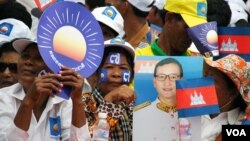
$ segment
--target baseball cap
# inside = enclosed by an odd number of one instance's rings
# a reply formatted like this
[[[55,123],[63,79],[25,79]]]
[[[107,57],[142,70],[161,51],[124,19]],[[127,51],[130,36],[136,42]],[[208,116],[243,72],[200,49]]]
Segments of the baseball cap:
[[[154,6],[155,6],[160,10],[162,10],[163,9],[165,4],[167,0],[155,0]]]
[[[11,18],[7,18],[7,19],[0,20],[0,44],[3,44],[4,42],[8,42],[14,39],[19,38],[32,38],[32,34],[28,26],[23,23],[22,21],[15,19]]]
[[[243,7],[237,3],[231,2],[229,0],[228,4],[230,8],[232,13],[230,23],[230,25],[232,25],[236,24],[239,20],[244,19],[246,21],[248,21],[248,15],[245,10],[244,7]]]
[[[218,69],[224,73],[234,82],[237,87],[238,91],[239,91],[243,98],[246,102],[250,102],[250,69],[245,60],[239,56],[234,54],[230,54],[228,55],[215,61],[213,61],[210,59],[205,59],[206,63],[210,66]]]
[[[135,55],[135,51],[134,49],[129,43],[125,41],[119,36],[116,36],[118,37],[105,41],[104,44],[105,48],[110,47],[117,47],[117,50],[119,50],[119,48],[122,48],[126,50],[132,57],[133,59]]]
[[[30,44],[33,43],[37,43],[37,42],[30,39],[23,38],[15,40],[12,44],[14,48],[17,52],[21,54],[26,47]]]
[[[149,12],[151,9],[153,5],[154,1],[155,0],[128,0],[129,3],[138,9],[145,12]]]
[[[197,25],[202,24],[207,22],[207,4],[206,0],[167,0],[165,5],[164,8],[165,10],[176,13],[180,14],[189,27],[192,27]]]
[[[101,7],[95,8],[92,12],[92,13],[96,19],[98,21],[106,25],[115,31],[120,35],[123,35],[124,33],[124,21],[121,15],[118,11],[114,6],[104,6],[106,7]]]
[[[229,3],[233,3],[237,4],[243,8],[244,8],[244,10],[248,11],[247,5],[246,2],[248,1],[244,2],[244,0],[224,0]]]

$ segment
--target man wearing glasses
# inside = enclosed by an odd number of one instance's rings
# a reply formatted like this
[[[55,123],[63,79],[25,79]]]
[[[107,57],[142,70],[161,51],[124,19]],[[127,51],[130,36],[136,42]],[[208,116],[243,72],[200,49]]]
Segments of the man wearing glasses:
[[[12,42],[7,42],[0,46],[0,79],[0,88],[6,87],[11,85],[17,83],[17,62],[20,55],[19,55],[13,47],[12,44]]]
[[[151,103],[147,106],[134,112],[134,120],[133,124],[134,132],[134,141],[139,141],[143,140],[144,141],[168,141],[179,140],[179,136],[178,119],[176,105],[176,80],[183,78],[183,70],[181,65],[176,59],[170,58],[166,58],[157,63],[155,67],[154,73],[153,84],[159,96]],[[145,128],[145,124],[146,125],[151,128]],[[170,134],[172,136],[166,136]]]

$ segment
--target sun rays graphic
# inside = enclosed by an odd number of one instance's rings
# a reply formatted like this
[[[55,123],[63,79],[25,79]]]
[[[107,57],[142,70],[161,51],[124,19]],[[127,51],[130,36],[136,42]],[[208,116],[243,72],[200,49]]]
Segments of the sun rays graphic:
[[[207,46],[213,49],[217,49],[218,37],[216,24],[208,23],[209,24],[204,24],[206,25],[202,26],[201,33],[198,35],[200,35],[199,38],[201,42],[204,46]]]
[[[78,71],[86,77],[92,74],[98,67],[102,59],[104,47],[104,41],[101,29],[98,23],[93,16],[86,8],[79,4],[72,2],[65,2],[58,2],[53,4],[45,10],[40,19],[38,27],[37,38],[39,49],[41,53],[43,58],[49,67],[54,71],[58,71],[60,69],[60,65],[64,65],[73,68]],[[54,67],[57,66],[57,68]]]

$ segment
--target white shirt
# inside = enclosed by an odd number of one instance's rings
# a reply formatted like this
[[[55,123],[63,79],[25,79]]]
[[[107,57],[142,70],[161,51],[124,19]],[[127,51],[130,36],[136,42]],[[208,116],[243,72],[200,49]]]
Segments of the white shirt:
[[[133,113],[133,141],[179,141],[179,136],[178,119],[177,112],[173,113],[168,113],[157,108],[157,103],[161,101],[157,99],[148,106]]]
[[[222,132],[222,125],[228,125],[226,124],[235,125],[239,125],[243,122],[241,120],[240,122],[240,117],[245,113],[240,112],[240,109],[238,108],[236,108],[230,111],[221,113],[216,117],[212,119],[211,119],[209,115],[202,116],[202,125],[201,129],[202,133],[202,141],[215,141],[216,137]]]
[[[55,141],[60,139],[64,141],[66,140],[75,141],[90,141],[90,136],[87,124],[80,128],[75,127],[71,124],[72,108],[72,103],[71,99],[69,100],[65,100],[59,97],[49,98],[48,102],[38,122],[37,121],[33,113],[32,114],[30,126],[27,132],[16,127],[13,121],[18,110],[21,104],[21,102],[25,95],[24,91],[21,85],[18,83],[8,87],[0,89],[0,135],[0,140],[19,141]],[[60,138],[53,136],[53,131],[51,134],[51,130],[55,131],[52,126],[49,125],[54,123],[50,122],[50,118],[55,118],[60,116],[61,124],[61,136]]]

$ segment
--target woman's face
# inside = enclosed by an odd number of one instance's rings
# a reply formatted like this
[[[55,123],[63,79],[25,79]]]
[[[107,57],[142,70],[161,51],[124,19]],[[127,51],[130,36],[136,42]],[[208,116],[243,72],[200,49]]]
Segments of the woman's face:
[[[235,100],[239,94],[240,93],[235,93],[236,88],[232,88],[232,86],[229,86],[227,81],[231,81],[230,78],[226,78],[229,77],[221,71],[216,68],[210,66],[205,63],[204,64],[204,69],[203,73],[205,77],[208,76],[213,76],[215,81],[215,87],[219,104],[220,108],[225,107],[225,105],[228,105],[230,107],[228,104],[229,102],[233,103],[233,100]]]
[[[39,52],[38,48],[36,44],[31,44],[33,45],[29,45],[21,54],[21,56],[18,62],[18,74],[19,82],[23,85],[25,90],[29,89],[29,88],[33,82],[35,78],[41,70],[45,68],[46,66]]]
[[[124,84],[127,84],[131,82],[131,77],[130,77],[132,70],[127,60],[125,55],[121,53],[117,53],[113,52],[115,53],[110,53],[108,57],[106,59],[103,66],[101,68],[101,72],[103,73],[99,73],[99,80],[98,78],[99,84],[98,82],[97,86],[99,89],[104,95],[117,88]],[[127,72],[130,71],[130,73]],[[129,73],[129,77],[128,75]]]

